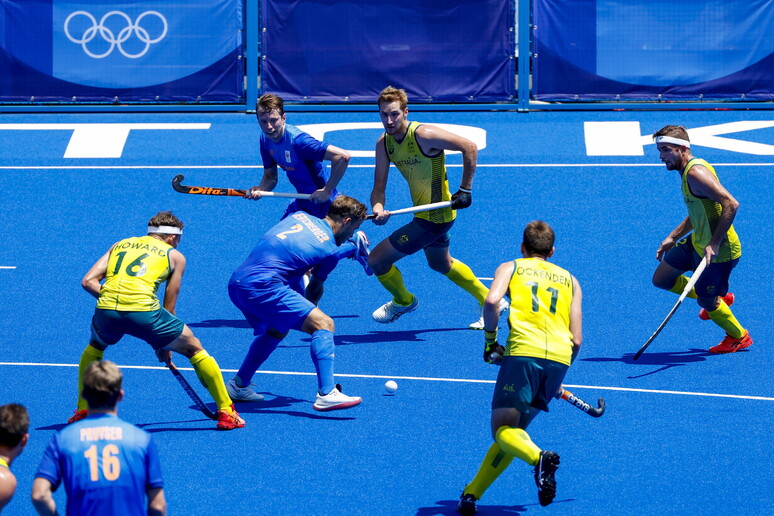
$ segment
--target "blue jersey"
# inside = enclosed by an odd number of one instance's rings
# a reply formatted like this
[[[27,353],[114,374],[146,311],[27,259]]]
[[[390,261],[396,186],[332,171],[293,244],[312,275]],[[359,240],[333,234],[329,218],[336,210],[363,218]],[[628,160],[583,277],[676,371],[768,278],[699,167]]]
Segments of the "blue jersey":
[[[230,282],[239,284],[244,287],[255,288],[273,288],[280,285],[287,285],[291,277],[301,275],[330,256],[335,255],[338,249],[332,229],[326,221],[303,212],[296,212],[281,221],[267,232],[252,251],[246,260],[232,275]]]
[[[264,168],[277,166],[286,172],[289,180],[298,193],[310,194],[324,187],[330,176],[330,172],[323,162],[328,146],[326,142],[321,142],[294,126],[286,124],[284,134],[279,142],[272,141],[269,137],[262,133],[260,137],[260,149]],[[294,204],[301,210],[317,215],[325,215],[328,205],[324,206],[324,212],[319,205],[307,200],[296,200]],[[334,190],[330,199],[337,197],[338,192]]]
[[[67,515],[101,515],[112,514],[147,516],[146,490],[163,486],[158,453],[149,433],[108,414],[95,414],[67,426],[53,436],[44,454],[36,476],[49,480],[55,489],[63,481],[67,495]]]

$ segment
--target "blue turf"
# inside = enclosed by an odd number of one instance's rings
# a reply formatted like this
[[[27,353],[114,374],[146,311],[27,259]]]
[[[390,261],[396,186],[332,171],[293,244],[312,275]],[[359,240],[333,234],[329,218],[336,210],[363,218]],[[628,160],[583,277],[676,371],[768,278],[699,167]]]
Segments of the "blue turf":
[[[607,113],[416,113],[415,120],[477,126],[487,129],[487,147],[480,152],[471,209],[462,211],[452,231],[452,253],[481,276],[490,277],[500,262],[516,257],[521,230],[527,221],[541,217],[554,225],[558,235],[555,262],[576,274],[584,289],[584,350],[566,378],[574,393],[590,402],[605,396],[609,411],[600,419],[591,419],[564,402],[557,402],[529,428],[535,443],[562,455],[556,503],[539,508],[530,468],[516,460],[481,500],[481,514],[765,514],[772,458],[768,439],[774,404],[769,379],[774,360],[769,352],[771,324],[770,165],[774,158],[696,146],[693,153],[715,164],[723,183],[742,202],[736,224],[745,252],[730,282],[737,297],[734,311],[756,340],[748,351],[719,357],[705,352],[723,336],[712,323],[699,321],[695,302],[687,300],[644,356],[635,363],[631,357],[662,320],[677,298],[650,285],[657,245],[685,215],[676,172],[665,171],[651,145],[642,157],[588,157],[583,142],[583,121],[640,121],[644,135],[672,122],[692,127],[774,117],[764,112]],[[339,376],[346,392],[364,397],[361,407],[322,415],[311,409],[316,383],[313,376],[256,374],[257,390],[267,395],[267,402],[240,405],[248,427],[234,432],[214,432],[212,422],[201,417],[166,369],[125,369],[127,398],[120,406],[121,416],[153,432],[161,452],[171,514],[221,514],[224,506],[240,514],[452,514],[462,487],[472,478],[489,444],[489,401],[496,370],[480,362],[481,334],[465,329],[478,315],[471,297],[427,267],[419,254],[399,262],[409,288],[420,297],[420,308],[391,326],[376,325],[369,314],[388,299],[387,292],[354,261],[343,261],[330,278],[320,307],[336,321],[337,373],[397,378],[399,389],[394,396],[383,395],[384,378]],[[173,209],[187,225],[180,249],[189,261],[177,310],[224,369],[236,370],[253,336],[226,294],[227,279],[265,230],[283,215],[285,201],[183,196],[169,186],[174,174],[185,173],[186,183],[244,188],[258,183],[261,173],[255,116],[232,114],[160,115],[5,115],[1,123],[210,122],[210,130],[131,132],[121,159],[64,159],[71,131],[0,131],[0,212],[8,238],[0,256],[0,277],[0,351],[4,363],[68,364],[69,368],[0,364],[0,402],[21,401],[32,411],[31,441],[14,466],[20,487],[6,514],[30,514],[29,490],[43,447],[74,409],[75,365],[87,340],[93,299],[80,288],[80,279],[93,262],[118,239],[143,232],[147,219],[160,209]],[[263,370],[313,373],[307,335],[293,332],[263,366]],[[371,158],[354,158],[340,189],[367,202],[373,175]],[[147,345],[128,338],[105,355],[121,365],[159,366]],[[376,113],[289,113],[289,123],[376,122]],[[352,150],[371,150],[379,130],[332,132],[331,143]],[[392,208],[409,206],[408,194],[398,172],[392,169],[387,195]],[[765,129],[727,136],[774,145],[774,132]],[[744,399],[619,390],[640,389],[767,397]],[[384,228],[363,224],[373,244],[399,225],[397,218]],[[450,167],[450,186],[458,186],[460,167]],[[184,371],[191,383],[205,396],[192,371]],[[536,164],[586,164],[581,167],[540,167]]]

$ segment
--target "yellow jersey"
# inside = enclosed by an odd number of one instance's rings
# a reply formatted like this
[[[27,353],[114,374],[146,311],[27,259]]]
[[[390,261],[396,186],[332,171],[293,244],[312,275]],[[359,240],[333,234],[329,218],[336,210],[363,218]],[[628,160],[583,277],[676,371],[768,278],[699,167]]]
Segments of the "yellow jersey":
[[[694,249],[700,256],[704,256],[704,250],[711,239],[722,212],[722,205],[710,199],[696,196],[691,192],[688,182],[688,171],[695,165],[703,165],[718,179],[717,174],[712,166],[707,162],[701,159],[693,158],[686,165],[682,173],[682,192],[693,229],[692,241]],[[719,247],[718,252],[713,262],[725,262],[741,257],[741,242],[732,224],[729,229],[724,240]]]
[[[570,310],[574,291],[571,273],[545,260],[537,258],[522,258],[514,260],[514,272],[509,283],[508,290],[511,302],[508,320],[510,329],[504,356],[523,356],[553,360],[569,366],[571,362],[573,344],[570,329]]]
[[[445,162],[445,154],[442,150],[436,157],[425,156],[416,140],[415,130],[422,124],[415,122],[410,122],[405,137],[399,142],[392,136],[385,133],[384,143],[388,159],[396,166],[408,183],[412,200],[414,206],[452,200],[448,184]],[[448,207],[417,213],[415,217],[424,219],[434,223],[445,223],[453,221],[457,215],[455,211]]]
[[[169,253],[174,247],[152,236],[126,238],[119,242],[111,249],[108,262],[105,281],[101,288],[96,308],[113,310],[138,312],[159,310],[160,306],[157,294],[159,285],[165,281],[172,272]]]

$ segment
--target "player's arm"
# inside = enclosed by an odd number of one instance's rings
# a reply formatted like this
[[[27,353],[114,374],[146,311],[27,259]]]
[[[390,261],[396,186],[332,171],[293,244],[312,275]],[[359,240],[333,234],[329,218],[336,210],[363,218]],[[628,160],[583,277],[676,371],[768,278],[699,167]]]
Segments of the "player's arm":
[[[244,197],[248,199],[257,200],[261,198],[259,191],[273,191],[276,187],[278,183],[278,168],[276,164],[269,166],[264,165],[264,172],[260,183],[256,186],[249,188]]]
[[[374,183],[370,199],[374,216],[373,222],[378,225],[382,225],[386,223],[390,216],[390,212],[384,209],[384,205],[386,198],[386,188],[390,163],[386,152],[383,134],[376,143],[375,156],[375,162]]]
[[[82,280],[82,287],[94,297],[98,299],[101,288],[101,282],[106,276],[107,267],[111,252],[113,248],[112,246],[89,270]]]
[[[176,304],[181,286],[183,273],[184,273],[186,262],[184,255],[175,249],[171,249],[169,255],[170,263],[172,270],[167,279],[167,286],[166,284],[163,306],[167,311],[174,315]]]
[[[324,188],[318,190],[311,194],[310,200],[320,203],[327,202],[343,177],[350,161],[351,155],[345,150],[329,144],[326,150],[324,159],[331,162],[331,171],[329,179]]]
[[[689,217],[686,217],[661,243],[658,248],[656,254],[657,261],[661,261],[665,253],[675,245],[677,241],[689,233],[692,229],[692,224]]]
[[[145,491],[148,499],[148,516],[166,516],[167,512],[167,506],[164,494],[163,488],[150,488]]]
[[[14,495],[17,485],[17,480],[14,474],[8,468],[0,468],[0,512],[4,506],[8,504]]]
[[[31,498],[32,503],[39,515],[44,516],[53,516],[57,515],[56,504],[52,496],[53,488],[52,484],[48,479],[37,477],[34,480],[32,489]]]
[[[434,155],[443,150],[461,151],[463,159],[463,171],[459,189],[452,197],[452,208],[460,209],[469,207],[472,201],[471,196],[471,191],[477,163],[477,145],[470,140],[454,134],[438,127],[431,125],[420,125],[417,129],[415,135],[422,150],[428,155]]]
[[[499,358],[492,358],[491,353],[496,351],[501,356],[503,351],[497,341],[497,333],[499,317],[499,305],[500,301],[505,295],[514,270],[514,263],[511,261],[500,264],[496,271],[483,307],[485,345],[484,352],[484,361],[491,363],[495,363],[499,362]]]
[[[582,291],[578,281],[574,276],[571,276],[573,287],[573,296],[570,308],[570,324],[569,329],[572,335],[572,341],[573,345],[571,362],[574,362],[580,350],[582,342]]]
[[[723,187],[715,176],[705,166],[697,165],[688,170],[688,186],[695,195],[707,198],[721,204],[721,214],[711,239],[705,248],[705,259],[710,263],[724,240],[734,220],[739,207],[739,202]]]

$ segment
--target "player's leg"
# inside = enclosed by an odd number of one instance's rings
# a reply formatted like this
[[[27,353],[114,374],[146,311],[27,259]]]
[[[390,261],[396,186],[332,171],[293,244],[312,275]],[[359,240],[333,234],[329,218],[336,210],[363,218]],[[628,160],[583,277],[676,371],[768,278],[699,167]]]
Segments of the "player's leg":
[[[679,295],[683,292],[690,279],[682,274],[687,271],[693,271],[699,263],[700,258],[693,249],[690,237],[681,240],[665,254],[654,272],[652,279],[653,285],[661,289],[670,291]],[[696,290],[692,289],[687,296],[693,299],[697,298]]]
[[[396,249],[390,237],[379,243],[370,254],[368,262],[382,286],[392,295],[392,299],[377,309],[372,315],[377,322],[386,323],[392,322],[402,315],[415,309],[418,303],[416,298],[406,287],[401,272],[394,264],[409,254]]]
[[[245,357],[237,373],[229,382],[227,386],[230,395],[234,401],[261,401],[264,397],[253,390],[251,382],[255,373],[274,351],[285,336],[284,334],[272,329],[268,329],[266,333],[256,336],[251,344]]]
[[[334,323],[332,319],[318,308],[315,307],[304,320],[300,328],[304,332],[311,335],[310,356],[312,360],[317,374],[318,390],[313,408],[319,411],[324,411],[349,408],[357,405],[361,402],[361,398],[344,395],[339,386],[335,383],[334,370],[335,360]]]
[[[728,289],[730,275],[738,260],[733,260],[726,262],[714,262],[707,266],[703,274],[695,286],[696,290],[699,295],[698,302],[711,320],[726,332],[726,336],[718,345],[710,347],[709,351],[715,353],[731,353],[749,347],[753,342],[747,330],[739,323],[725,299]]]

